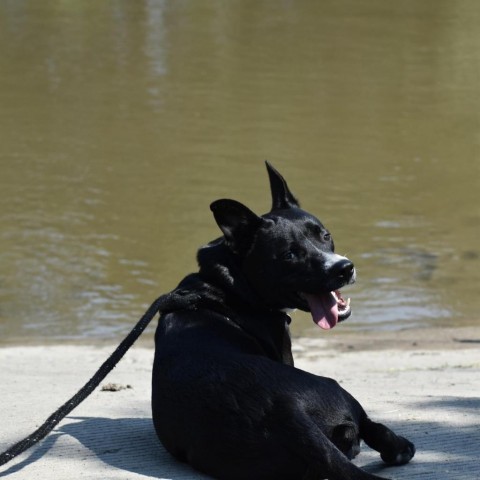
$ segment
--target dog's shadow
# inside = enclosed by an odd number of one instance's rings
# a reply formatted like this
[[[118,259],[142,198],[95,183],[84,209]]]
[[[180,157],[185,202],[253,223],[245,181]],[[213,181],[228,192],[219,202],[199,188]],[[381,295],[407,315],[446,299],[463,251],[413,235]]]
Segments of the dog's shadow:
[[[101,461],[116,468],[149,477],[176,480],[183,480],[195,478],[201,480],[206,480],[210,478],[200,474],[185,464],[175,461],[161,445],[156,435],[150,418],[127,418],[113,419],[98,417],[67,417],[76,421],[61,426],[53,433],[25,459],[19,463],[0,473],[0,477],[13,473],[40,459],[54,446],[58,438],[63,435],[68,435],[76,439]]]

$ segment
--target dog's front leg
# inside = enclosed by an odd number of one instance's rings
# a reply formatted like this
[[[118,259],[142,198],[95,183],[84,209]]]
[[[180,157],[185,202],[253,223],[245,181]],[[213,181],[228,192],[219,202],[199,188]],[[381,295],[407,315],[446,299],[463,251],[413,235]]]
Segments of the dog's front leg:
[[[402,465],[408,463],[415,454],[415,446],[405,438],[397,435],[391,430],[382,424],[371,421],[367,416],[360,426],[360,436],[363,438],[367,445],[379,452],[383,461],[388,464],[393,465]]]

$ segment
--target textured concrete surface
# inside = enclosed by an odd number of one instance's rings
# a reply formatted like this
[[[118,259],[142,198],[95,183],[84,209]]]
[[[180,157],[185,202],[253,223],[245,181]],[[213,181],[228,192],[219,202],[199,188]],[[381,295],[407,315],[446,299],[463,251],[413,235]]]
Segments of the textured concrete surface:
[[[372,418],[386,424],[415,443],[418,452],[410,464],[400,467],[384,467],[377,453],[364,446],[356,462],[367,470],[392,479],[472,480],[480,478],[477,451],[480,445],[480,345],[473,338],[464,348],[442,349],[414,348],[360,351],[336,348],[324,340],[300,339],[295,342],[296,367],[337,379],[348,390],[358,398]],[[154,350],[134,346],[105,381],[133,387],[113,392],[97,390],[38,445],[0,469],[0,476],[15,480],[50,479],[139,479],[150,478],[175,480],[208,478],[171,459],[157,441],[150,418],[150,373]],[[0,349],[0,425],[0,447],[2,451],[37,427],[90,377],[112,349],[79,346],[31,347],[11,347]]]

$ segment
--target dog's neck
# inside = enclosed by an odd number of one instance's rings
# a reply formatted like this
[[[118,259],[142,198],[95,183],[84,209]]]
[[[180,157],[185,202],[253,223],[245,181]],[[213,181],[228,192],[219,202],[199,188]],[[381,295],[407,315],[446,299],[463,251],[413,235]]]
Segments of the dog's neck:
[[[241,311],[246,309],[260,311],[271,311],[264,304],[259,296],[252,288],[241,269],[241,259],[230,251],[223,241],[222,237],[203,247],[198,251],[197,258],[200,269],[198,274],[201,278],[221,295],[228,305],[235,306],[235,310]]]
[[[284,311],[267,308],[252,288],[242,273],[238,260],[221,241],[215,241],[200,250],[198,256],[199,272],[191,274],[184,278],[176,290],[186,298],[190,297],[188,309],[194,310],[205,309],[215,312],[227,318],[262,346],[267,356],[272,359],[293,365],[289,331],[290,318]]]

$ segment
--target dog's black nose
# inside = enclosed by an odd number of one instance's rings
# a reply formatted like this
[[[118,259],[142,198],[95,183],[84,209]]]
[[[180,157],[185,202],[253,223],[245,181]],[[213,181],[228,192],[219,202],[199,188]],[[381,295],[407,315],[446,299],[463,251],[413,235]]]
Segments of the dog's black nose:
[[[346,283],[350,281],[354,274],[354,266],[352,262],[347,259],[338,261],[332,268],[331,271],[332,276],[338,280]]]

